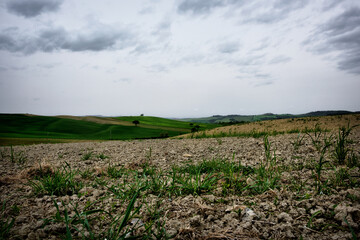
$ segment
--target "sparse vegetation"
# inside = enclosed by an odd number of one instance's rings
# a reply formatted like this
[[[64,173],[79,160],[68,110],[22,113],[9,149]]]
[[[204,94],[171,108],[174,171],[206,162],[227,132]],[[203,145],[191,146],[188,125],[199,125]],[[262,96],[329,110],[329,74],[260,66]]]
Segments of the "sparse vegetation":
[[[5,202],[1,202],[0,217],[0,239],[8,239],[10,235],[10,231],[11,229],[14,225],[15,219],[13,218],[9,219],[6,215],[5,213],[6,207],[6,202],[4,201]]]
[[[260,132],[254,131],[245,138],[231,138],[140,141],[76,144],[77,151],[72,152],[69,145],[29,147],[6,147],[1,149],[2,158],[1,164],[17,178],[0,178],[1,192],[10,207],[2,207],[1,232],[6,238],[32,235],[39,238],[70,239],[196,239],[206,238],[217,239],[235,239],[240,236],[266,239],[289,238],[301,239],[328,238],[334,236],[359,237],[358,214],[360,210],[358,206],[360,181],[358,174],[359,133],[353,128],[345,138],[343,149],[348,151],[342,165],[335,154],[340,138],[335,138],[318,124],[309,129],[296,131],[294,135],[268,131]],[[35,169],[26,170],[12,163],[11,151],[14,157],[20,150],[26,152],[27,164],[38,164],[41,156],[43,161],[50,161],[48,165],[41,164]],[[237,132],[232,129],[225,132],[228,136]],[[59,161],[69,161],[57,169]],[[31,217],[35,219],[35,223],[28,221]],[[36,212],[42,205],[41,214]],[[321,119],[312,122],[321,123]],[[294,124],[300,121],[290,120]],[[237,231],[239,225],[243,230]]]
[[[71,195],[78,192],[82,188],[83,184],[75,179],[77,172],[71,169],[70,165],[67,163],[59,169],[58,169],[53,172],[42,172],[41,167],[40,168],[39,176],[35,176],[34,179],[29,181],[29,185],[32,187],[34,194],[39,195],[47,194],[50,195],[62,196],[67,195]]]
[[[351,132],[356,126],[357,125],[350,127],[350,123],[348,123],[348,126],[339,128],[338,134],[336,139],[335,142],[335,148],[333,154],[337,164],[341,165],[345,164],[346,159],[347,161],[348,154],[351,150],[348,145],[349,143],[349,139],[348,139]]]

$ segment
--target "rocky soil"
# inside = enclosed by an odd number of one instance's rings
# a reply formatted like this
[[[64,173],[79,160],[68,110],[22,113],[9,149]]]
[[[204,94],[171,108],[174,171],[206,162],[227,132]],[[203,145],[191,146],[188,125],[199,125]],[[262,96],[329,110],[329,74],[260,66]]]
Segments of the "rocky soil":
[[[317,192],[315,186],[316,178],[314,174],[316,163],[320,157],[309,136],[304,136],[302,144],[296,146],[295,142],[299,139],[297,134],[287,134],[269,138],[271,149],[276,152],[277,166],[281,165],[279,187],[268,190],[260,194],[254,194],[246,190],[240,193],[225,193],[220,179],[211,191],[197,194],[178,195],[164,194],[160,196],[148,191],[141,192],[135,206],[142,206],[139,212],[129,221],[128,226],[135,224],[140,227],[133,234],[141,234],[156,213],[150,213],[150,209],[158,210],[156,221],[162,224],[169,237],[177,239],[352,239],[360,237],[360,175],[358,165],[349,167],[336,165],[331,155],[333,147],[329,148],[325,155],[328,162],[324,167],[320,180],[328,187],[322,192]],[[61,213],[66,207],[70,216],[75,214],[74,210],[99,209],[115,213],[123,214],[129,201],[118,199],[108,187],[123,180],[110,177],[107,171],[109,166],[141,172],[145,163],[165,173],[170,172],[173,166],[183,166],[187,164],[196,164],[202,161],[221,158],[255,168],[260,167],[260,162],[265,160],[264,149],[264,140],[260,138],[210,138],[208,139],[178,139],[51,144],[43,144],[28,146],[4,147],[0,148],[0,197],[3,204],[1,224],[14,218],[14,224],[4,238],[15,239],[65,239],[66,225],[64,221],[44,221],[44,219],[56,219],[57,204]],[[75,180],[84,183],[79,192],[63,196],[51,196],[47,194],[35,194],[34,189],[29,183],[35,179],[39,171],[60,169],[67,163],[76,173]],[[351,136],[352,140],[348,146],[357,157],[360,150],[360,133],[357,129]],[[93,232],[101,232],[106,226],[107,218],[98,218],[91,221]],[[78,231],[72,229],[73,237],[90,239],[89,233],[78,226]],[[255,184],[251,176],[246,181],[247,185]],[[339,182],[340,167],[344,169]]]

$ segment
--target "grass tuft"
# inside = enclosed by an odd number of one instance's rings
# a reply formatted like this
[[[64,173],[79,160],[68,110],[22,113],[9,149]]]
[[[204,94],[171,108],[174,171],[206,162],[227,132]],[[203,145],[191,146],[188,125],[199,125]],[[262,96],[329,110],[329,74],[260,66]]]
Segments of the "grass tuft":
[[[32,188],[34,193],[37,195],[49,194],[50,195],[62,196],[76,194],[83,187],[83,183],[75,179],[76,171],[73,171],[68,163],[65,165],[53,172],[49,172],[46,174],[42,174],[38,176],[34,176],[35,180],[29,180],[29,184]]]

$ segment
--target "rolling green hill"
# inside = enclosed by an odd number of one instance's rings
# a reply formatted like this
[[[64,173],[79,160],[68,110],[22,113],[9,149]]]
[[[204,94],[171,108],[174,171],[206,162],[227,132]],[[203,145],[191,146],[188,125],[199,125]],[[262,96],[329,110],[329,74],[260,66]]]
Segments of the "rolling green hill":
[[[89,140],[116,140],[139,139],[156,138],[169,137],[191,132],[191,123],[153,117],[131,117],[109,118],[101,118],[97,117],[96,119],[88,118],[84,120],[77,120],[70,117],[57,117],[39,116],[19,114],[0,114],[0,139],[1,137],[0,145],[6,145],[7,139],[32,139],[36,142],[48,139],[66,139]],[[131,123],[135,119],[141,122],[137,127]],[[202,128],[210,128],[211,125],[201,124]],[[131,122],[122,126],[122,121]],[[106,123],[100,123],[102,121]]]
[[[112,118],[117,120],[129,122],[134,122],[132,121],[137,120],[140,122],[139,126],[155,126],[161,128],[176,128],[183,129],[187,131],[191,130],[192,126],[190,122],[186,122],[177,120],[174,120],[156,117],[148,116],[127,116],[125,117],[118,117]],[[201,129],[210,129],[216,127],[220,126],[219,125],[215,124],[206,124],[208,123],[202,124],[201,123],[197,125],[199,125]]]

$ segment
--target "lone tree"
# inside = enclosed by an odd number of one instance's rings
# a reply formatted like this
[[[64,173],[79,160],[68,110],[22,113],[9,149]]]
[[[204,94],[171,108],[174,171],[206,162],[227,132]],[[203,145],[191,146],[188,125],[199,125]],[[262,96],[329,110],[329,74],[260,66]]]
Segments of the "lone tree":
[[[132,121],[133,125],[134,123],[136,127],[137,125],[141,123],[137,120]]]
[[[191,132],[198,132],[200,128],[200,126],[199,125],[195,125],[195,126],[191,128]]]

